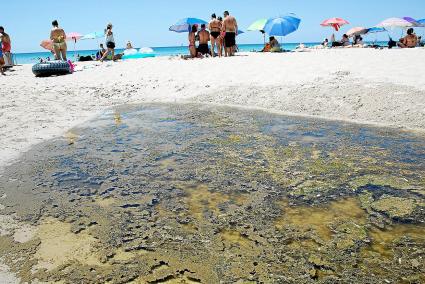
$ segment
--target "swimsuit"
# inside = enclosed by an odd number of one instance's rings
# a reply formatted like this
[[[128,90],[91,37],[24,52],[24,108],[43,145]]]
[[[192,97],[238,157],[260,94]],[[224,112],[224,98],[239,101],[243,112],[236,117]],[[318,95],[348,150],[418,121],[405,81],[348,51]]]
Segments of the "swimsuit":
[[[2,45],[2,51],[5,52],[10,52],[11,50],[11,44],[9,43],[3,42]]]
[[[115,43],[112,31],[110,35],[106,35],[106,44],[107,48],[112,49],[116,48],[115,47]]]
[[[58,50],[62,50],[65,46],[66,48],[66,43],[64,42],[54,42],[53,45],[54,47],[60,49]]]
[[[220,36],[220,32],[219,32],[213,31],[215,32],[211,32],[210,35],[215,39],[216,39]]]
[[[225,41],[225,46],[229,48],[230,47],[232,47],[236,45],[236,33],[234,32],[226,32],[224,39]]]
[[[199,52],[204,55],[209,53],[209,49],[208,44],[199,44],[198,51]]]

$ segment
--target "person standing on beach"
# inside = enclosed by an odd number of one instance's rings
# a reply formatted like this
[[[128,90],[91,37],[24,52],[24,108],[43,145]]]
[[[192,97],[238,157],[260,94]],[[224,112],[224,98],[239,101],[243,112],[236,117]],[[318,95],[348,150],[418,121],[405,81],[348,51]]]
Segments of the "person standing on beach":
[[[210,40],[210,33],[206,30],[206,26],[207,25],[203,24],[201,26],[201,31],[198,32],[199,44],[198,48],[198,52],[202,54],[202,55],[206,55],[209,54],[209,48],[208,43]]]
[[[216,13],[212,14],[210,23],[209,23],[208,27],[210,31],[211,51],[212,58],[213,57],[215,57],[215,46],[217,43],[218,54],[220,58],[222,55],[221,48],[219,48],[220,41],[219,39],[221,31],[222,26],[221,21],[217,20]]]
[[[222,31],[223,19],[222,17],[219,17],[217,18],[220,24],[220,34],[218,38],[218,52],[220,58],[223,54],[224,40],[225,32]]]
[[[234,56],[236,43],[236,38],[238,26],[236,19],[232,16],[230,14],[227,10],[224,13],[224,19],[222,29],[222,31],[226,33],[224,39],[225,44],[226,52],[228,56]]]
[[[112,57],[112,60],[115,61],[115,44],[114,35],[112,31],[113,26],[110,22],[107,26],[106,30],[105,28],[106,45],[107,49],[100,60],[102,63],[106,57],[111,53]]]
[[[5,64],[5,63],[3,55],[2,49],[0,49],[0,73],[1,75],[5,75],[3,68],[3,67]]]
[[[57,20],[55,20],[51,23],[53,27],[50,34],[50,39],[52,40],[53,44],[53,48],[56,60],[61,60],[61,56],[63,61],[67,61],[67,57],[66,53],[67,51],[66,36],[65,31],[61,28],[60,28]]]
[[[1,47],[6,67],[7,66],[13,66],[13,64],[11,54],[11,40],[9,35],[7,34],[2,26],[0,26],[0,37]]]
[[[198,29],[198,27],[197,25],[193,25],[191,28],[191,30],[188,35],[189,47],[190,54],[191,58],[196,58],[198,54],[197,55],[196,40],[196,33]]]

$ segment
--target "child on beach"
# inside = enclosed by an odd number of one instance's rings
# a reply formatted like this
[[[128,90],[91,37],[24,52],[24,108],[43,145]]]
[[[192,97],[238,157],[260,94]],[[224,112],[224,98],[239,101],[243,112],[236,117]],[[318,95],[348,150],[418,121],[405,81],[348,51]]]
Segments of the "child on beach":
[[[115,56],[115,43],[114,36],[112,30],[113,26],[110,22],[107,26],[106,30],[105,28],[106,43],[107,49],[100,60],[102,63],[106,57],[111,53],[113,62],[114,61],[116,61]]]

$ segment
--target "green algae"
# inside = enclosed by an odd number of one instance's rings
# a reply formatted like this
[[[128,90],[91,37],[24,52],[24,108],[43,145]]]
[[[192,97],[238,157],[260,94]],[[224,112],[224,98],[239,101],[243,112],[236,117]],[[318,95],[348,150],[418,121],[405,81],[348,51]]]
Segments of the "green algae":
[[[281,117],[267,114],[201,107],[155,105],[143,107],[124,107],[103,121],[73,130],[73,141],[53,141],[34,149],[6,173],[0,183],[0,191],[8,196],[4,201],[6,213],[18,212],[21,222],[29,222],[40,230],[38,236],[25,244],[17,244],[9,237],[0,237],[0,257],[7,259],[7,264],[26,281],[77,283],[271,283],[378,283],[376,275],[391,282],[420,281],[425,272],[423,267],[416,265],[423,257],[423,195],[425,168],[420,156],[425,147],[420,139],[407,134],[360,128],[356,126]],[[83,244],[75,255],[64,252],[51,270],[36,269],[41,260],[50,258],[56,240],[66,243],[64,237],[76,244]],[[53,234],[45,222],[48,218],[63,234]],[[406,143],[412,152],[399,152]]]

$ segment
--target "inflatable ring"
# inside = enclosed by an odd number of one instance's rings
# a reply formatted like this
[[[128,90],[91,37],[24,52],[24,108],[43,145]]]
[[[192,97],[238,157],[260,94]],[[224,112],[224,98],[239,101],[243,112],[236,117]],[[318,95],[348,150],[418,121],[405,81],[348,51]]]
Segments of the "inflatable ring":
[[[69,63],[64,61],[52,61],[48,62],[45,62],[36,64],[32,67],[32,71],[36,77],[44,77],[58,75],[64,75],[69,74],[71,73],[71,69]]]

